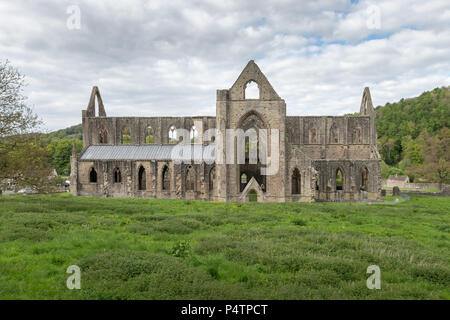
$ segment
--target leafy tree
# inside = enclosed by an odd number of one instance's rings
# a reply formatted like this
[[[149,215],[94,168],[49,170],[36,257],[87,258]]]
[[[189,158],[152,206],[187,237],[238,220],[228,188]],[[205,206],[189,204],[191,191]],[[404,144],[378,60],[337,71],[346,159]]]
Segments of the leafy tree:
[[[24,76],[6,60],[3,62],[0,61],[0,137],[10,136],[27,132],[31,129],[35,128],[41,123],[37,116],[33,112],[31,108],[27,106],[25,102],[27,98],[23,94],[24,80]]]

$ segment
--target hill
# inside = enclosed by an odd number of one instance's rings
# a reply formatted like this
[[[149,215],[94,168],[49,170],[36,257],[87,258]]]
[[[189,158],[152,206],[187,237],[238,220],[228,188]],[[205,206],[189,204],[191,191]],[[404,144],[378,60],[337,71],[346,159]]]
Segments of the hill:
[[[449,128],[450,122],[450,87],[444,87],[426,91],[416,98],[402,99],[398,102],[376,107],[378,142],[378,147],[384,163],[382,173],[384,177],[394,173],[410,175],[410,180],[417,180],[435,182],[449,182],[450,160],[449,148],[450,136]]]

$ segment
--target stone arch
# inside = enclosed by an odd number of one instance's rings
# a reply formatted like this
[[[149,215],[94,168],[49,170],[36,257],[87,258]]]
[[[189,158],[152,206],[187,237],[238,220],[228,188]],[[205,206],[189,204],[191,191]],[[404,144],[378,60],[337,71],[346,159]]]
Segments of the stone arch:
[[[170,170],[168,166],[166,164],[163,168],[162,173],[161,180],[162,178],[162,189],[167,191],[170,190]]]
[[[141,165],[138,170],[138,190],[146,190],[146,173],[145,168]]]
[[[101,117],[106,117],[106,115],[100,92],[97,86],[93,86],[89,102],[87,109],[87,116],[91,117],[95,117],[96,116],[95,107],[95,101],[97,98],[98,112],[98,116]]]
[[[91,167],[89,173],[89,182],[92,183],[97,183],[97,173],[94,167]]]
[[[125,126],[122,127],[121,134],[121,144],[130,144],[131,142],[131,131],[129,127],[125,125]]]
[[[374,110],[371,98],[369,87],[365,87],[363,93],[360,109],[360,115],[369,115],[375,112],[374,111]]]
[[[122,181],[121,172],[119,168],[117,166],[114,170],[114,183],[121,183]]]
[[[344,187],[345,177],[343,169],[340,167],[339,166],[336,170],[335,177],[335,190],[344,190]]]
[[[297,167],[293,171],[291,178],[291,193],[295,195],[301,194],[301,175]]]
[[[108,142],[108,133],[106,127],[103,125],[102,125],[99,131],[99,143],[102,144],[107,144]]]

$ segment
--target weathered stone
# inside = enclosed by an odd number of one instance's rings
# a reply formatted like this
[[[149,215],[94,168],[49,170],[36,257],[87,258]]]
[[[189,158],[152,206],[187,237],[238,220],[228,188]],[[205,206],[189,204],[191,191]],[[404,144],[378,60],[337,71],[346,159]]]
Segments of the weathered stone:
[[[359,116],[286,116],[286,103],[279,96],[254,61],[250,61],[230,89],[217,90],[216,117],[107,117],[98,88],[93,88],[87,109],[82,111],[82,119],[84,151],[91,145],[121,145],[123,141],[122,132],[129,132],[130,144],[137,146],[151,143],[160,145],[169,144],[169,127],[190,130],[194,125],[198,131],[197,142],[205,145],[212,142],[203,138],[207,129],[215,128],[221,132],[230,129],[279,130],[279,169],[274,175],[260,176],[260,164],[225,164],[217,160],[227,156],[225,147],[234,141],[227,141],[225,133],[223,139],[216,142],[216,163],[177,164],[169,160],[162,161],[153,159],[135,161],[115,159],[105,160],[82,160],[74,153],[71,159],[71,194],[100,196],[178,198],[224,201],[247,201],[249,191],[258,196],[258,201],[359,201],[380,199],[380,156],[377,150],[377,139],[374,110],[368,88],[364,89]],[[248,84],[253,81],[257,83],[259,90],[259,99],[246,99],[245,92]],[[96,182],[91,181],[90,173],[93,169],[97,174]],[[121,181],[114,181],[117,170],[121,172]],[[99,113],[95,116],[95,102],[97,98]],[[340,182],[336,181],[339,171],[342,175]],[[247,177],[244,181],[241,177],[244,172]]]

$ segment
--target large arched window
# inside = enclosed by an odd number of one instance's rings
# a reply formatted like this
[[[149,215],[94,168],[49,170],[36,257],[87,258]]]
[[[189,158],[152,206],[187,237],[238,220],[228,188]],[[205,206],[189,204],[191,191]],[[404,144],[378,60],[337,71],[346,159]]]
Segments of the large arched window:
[[[301,176],[298,169],[296,168],[295,168],[292,175],[292,194],[300,194],[301,192]]]
[[[172,125],[169,129],[168,136],[168,140],[170,144],[176,144],[177,142],[177,132],[175,126]]]
[[[119,168],[115,168],[114,173],[114,183],[121,183],[122,181],[121,176],[121,172]]]
[[[194,191],[195,187],[195,180],[194,171],[192,167],[191,167],[187,169],[186,176],[186,190],[189,191]]]
[[[124,144],[130,144],[131,142],[131,132],[129,127],[125,126],[122,128],[121,135],[121,143]]]
[[[145,143],[148,144],[153,144],[154,142],[154,136],[152,126],[151,128],[150,126],[146,128],[145,135]]]
[[[342,171],[339,167],[336,171],[336,190],[343,190],[343,184],[344,176]]]
[[[214,190],[215,176],[215,167],[214,167],[210,170],[209,177],[209,189],[210,191]]]
[[[138,172],[138,189],[141,190],[146,190],[146,175],[145,168],[142,166],[140,166]]]
[[[97,173],[96,171],[92,166],[89,173],[89,182],[92,183],[97,183]]]
[[[365,167],[361,169],[361,190],[366,191],[367,191],[368,183],[368,169]]]
[[[106,128],[103,126],[102,126],[99,132],[99,143],[102,144],[106,144],[108,139],[107,138],[107,134],[108,136]]]
[[[260,99],[260,93],[258,84],[254,81],[249,81],[246,85],[245,87],[244,96],[245,99]]]
[[[198,131],[195,126],[192,126],[190,130],[190,143],[197,143]]]
[[[162,189],[165,190],[170,190],[170,172],[168,166],[164,166],[162,173]]]

